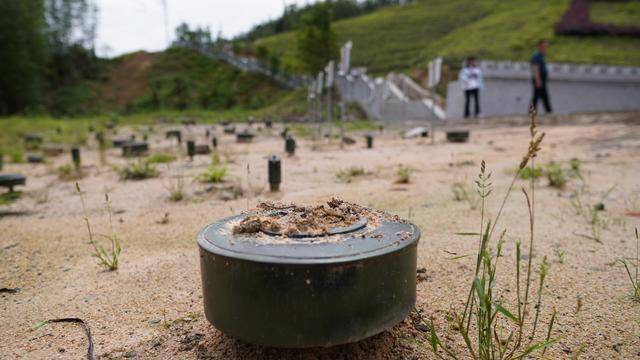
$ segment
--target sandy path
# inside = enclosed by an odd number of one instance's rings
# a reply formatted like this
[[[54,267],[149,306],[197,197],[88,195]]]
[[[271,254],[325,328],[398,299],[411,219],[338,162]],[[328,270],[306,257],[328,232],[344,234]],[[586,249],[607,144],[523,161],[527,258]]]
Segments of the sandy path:
[[[473,270],[473,259],[449,260],[449,253],[472,254],[477,240],[454,235],[458,231],[477,231],[479,214],[466,203],[454,201],[450,185],[455,181],[472,182],[483,158],[493,173],[495,193],[488,201],[493,215],[511,176],[507,173],[517,165],[528,142],[528,127],[474,127],[470,144],[448,144],[441,133],[434,146],[421,139],[401,140],[395,130],[376,137],[374,150],[363,149],[363,140],[343,151],[331,146],[313,151],[311,140],[300,140],[295,158],[284,157],[282,192],[222,202],[214,192],[201,193],[207,185],[189,181],[187,200],[176,204],[167,201],[167,170],[157,179],[121,182],[109,167],[100,167],[96,151],[83,151],[83,160],[89,175],[81,180],[91,216],[100,232],[106,230],[106,217],[99,207],[104,191],[109,190],[116,213],[116,229],[126,243],[118,272],[101,272],[90,252],[81,218],[80,204],[71,182],[58,181],[50,166],[8,165],[6,171],[20,171],[29,174],[28,195],[4,210],[30,212],[25,215],[0,216],[0,286],[21,287],[20,293],[0,295],[0,358],[81,358],[86,350],[83,332],[76,325],[52,324],[33,332],[30,327],[44,319],[73,316],[85,319],[92,329],[97,354],[104,357],[175,358],[432,358],[422,334],[407,321],[384,333],[359,343],[332,348],[291,351],[261,348],[240,343],[216,331],[203,316],[196,233],[206,224],[267,199],[306,203],[320,202],[334,196],[410,217],[424,232],[419,247],[419,265],[427,269],[427,279],[418,284],[418,307],[442,329],[449,309],[461,309]],[[633,226],[640,226],[639,218],[625,216],[625,211],[640,206],[640,126],[611,123],[598,125],[541,127],[548,134],[537,163],[580,158],[589,188],[598,195],[615,185],[603,213],[610,223],[602,232],[602,244],[574,234],[590,234],[586,221],[576,215],[567,198],[581,184],[574,178],[563,191],[549,187],[543,179],[536,194],[538,210],[535,265],[546,255],[551,265],[543,308],[544,322],[553,306],[558,313],[556,334],[561,341],[548,352],[549,358],[568,358],[582,345],[584,358],[640,358],[640,304],[629,299],[630,284],[616,258],[634,253]],[[221,135],[221,147],[235,162],[228,164],[232,180],[247,189],[247,166],[249,162],[251,188],[266,188],[266,154],[283,154],[283,142],[274,134],[260,137],[251,145],[235,144],[230,136]],[[508,204],[500,225],[508,229],[500,274],[506,288],[513,288],[515,240],[528,237],[524,197],[517,191]],[[209,156],[198,156],[193,164],[183,158],[174,163],[173,170],[195,177],[208,165]],[[361,166],[370,173],[349,183],[336,182],[335,173],[350,166]],[[393,184],[395,170],[400,163],[416,169],[409,185]],[[115,149],[108,154],[110,163],[122,163]],[[162,147],[171,147],[160,135],[151,144]],[[47,202],[37,203],[38,195],[48,188]],[[170,214],[168,224],[157,224],[166,211]],[[566,252],[562,264],[555,254],[556,248]],[[582,298],[582,310],[576,315],[577,297]],[[68,161],[64,155],[55,164]]]

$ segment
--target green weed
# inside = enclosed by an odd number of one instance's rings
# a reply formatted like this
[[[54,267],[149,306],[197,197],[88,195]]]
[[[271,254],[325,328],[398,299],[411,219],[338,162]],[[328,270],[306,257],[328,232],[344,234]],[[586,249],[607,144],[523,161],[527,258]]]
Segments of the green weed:
[[[154,165],[149,163],[145,161],[138,161],[136,162],[132,162],[122,168],[117,169],[119,175],[122,180],[140,180],[155,177],[159,174],[157,170]]]
[[[570,199],[570,203],[577,215],[583,217],[590,229],[591,235],[577,234],[596,241],[597,242],[601,242],[601,233],[603,229],[607,229],[611,221],[606,217],[602,215],[605,207],[604,203],[606,199],[614,189],[615,185],[610,188],[601,196],[597,200],[593,201],[593,194],[591,193],[587,184],[583,178],[583,183],[579,189],[573,191]]]
[[[619,259],[619,262],[623,264],[632,285],[632,298],[635,300],[640,302],[640,278],[639,276],[640,262],[639,258],[640,254],[640,240],[639,235],[637,227],[635,230],[636,246],[636,251],[635,264],[631,263],[631,264],[623,257]],[[631,267],[634,266],[635,268],[634,274],[632,274]]]
[[[396,171],[396,180],[395,182],[399,184],[406,184],[410,183],[411,175],[413,171],[413,169],[408,166],[404,165],[399,165],[397,170]]]
[[[99,259],[98,264],[106,268],[110,271],[118,270],[119,259],[122,249],[122,245],[121,241],[115,232],[112,219],[113,213],[108,193],[105,193],[105,206],[109,217],[110,235],[108,235],[93,233],[88,217],[85,204],[83,192],[81,190],[78,183],[76,181],[76,190],[80,198],[83,212],[83,219],[87,228],[90,243],[93,247],[93,256]],[[106,250],[103,246],[98,243],[96,239],[99,236],[108,240],[110,244],[110,249]]]
[[[563,264],[564,262],[564,258],[566,253],[564,250],[556,249],[558,248],[554,249],[554,255],[555,255],[558,262],[558,263]]]
[[[564,188],[568,180],[566,175],[564,171],[560,165],[552,162],[545,167],[545,173],[549,182],[549,186],[560,188]]]
[[[454,182],[451,186],[451,190],[452,190],[455,201],[464,201],[468,203],[470,209],[475,210],[478,206],[480,202],[480,198],[477,196],[477,192],[465,183],[463,182]]]
[[[12,192],[7,192],[0,194],[0,206],[4,206],[9,205],[16,201],[17,200],[22,196],[22,192],[18,191],[10,191]]]
[[[542,176],[543,174],[543,169],[540,167],[533,168],[527,167],[521,171],[519,177],[524,180],[536,179]]]
[[[202,182],[211,183],[219,183],[223,181],[227,174],[227,170],[226,166],[222,165],[217,165],[211,164],[199,177]]]
[[[72,164],[65,164],[57,167],[58,178],[65,181],[77,180],[82,178],[83,174],[81,169],[77,168]]]
[[[364,168],[360,167],[352,166],[352,167],[345,169],[339,170],[335,175],[339,182],[351,183],[355,177],[365,175],[365,171]]]
[[[451,328],[460,334],[465,345],[465,350],[472,359],[517,359],[526,358],[540,351],[543,358],[547,348],[556,342],[551,336],[556,314],[554,309],[542,341],[536,338],[542,305],[542,294],[548,270],[546,257],[539,266],[538,287],[533,309],[529,309],[530,299],[533,295],[532,286],[534,271],[532,267],[532,260],[534,252],[535,180],[530,180],[529,190],[522,189],[526,201],[529,214],[529,253],[523,284],[521,272],[521,243],[516,241],[516,288],[517,306],[516,311],[511,311],[504,307],[501,298],[495,291],[498,263],[502,253],[506,229],[502,231],[498,237],[495,251],[489,246],[506,203],[522,170],[528,165],[534,168],[534,161],[545,133],[538,134],[535,125],[535,112],[532,111],[531,136],[529,148],[509,186],[495,218],[487,220],[486,199],[491,192],[490,173],[486,172],[485,162],[483,160],[476,184],[480,200],[480,233],[461,233],[461,235],[478,236],[479,246],[476,262],[474,278],[471,283],[465,307],[462,313],[455,311],[449,319]],[[451,346],[444,343],[437,333],[433,320],[430,320],[430,348],[438,358],[450,358],[457,359],[463,356],[453,350]],[[532,320],[526,317],[533,316]]]
[[[185,184],[185,177],[182,171],[174,170],[168,167],[168,172],[169,176],[165,187],[169,193],[169,200],[175,202],[183,200],[185,196],[185,190],[184,192]]]
[[[174,155],[166,153],[154,153],[147,158],[146,161],[151,164],[164,164],[173,162],[176,158]]]

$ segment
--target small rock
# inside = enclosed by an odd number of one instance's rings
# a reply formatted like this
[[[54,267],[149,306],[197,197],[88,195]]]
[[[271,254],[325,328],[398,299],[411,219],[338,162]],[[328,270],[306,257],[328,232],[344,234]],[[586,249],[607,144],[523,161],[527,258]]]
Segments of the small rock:
[[[161,322],[161,319],[155,318],[157,319],[153,319],[149,320],[149,324],[157,324]]]
[[[134,351],[128,351],[122,355],[126,358],[133,358],[137,357],[137,353]]]
[[[192,335],[185,335],[183,339],[180,341],[182,345],[180,348],[181,351],[188,351],[193,349],[200,341],[204,336],[204,334],[200,333],[196,333]]]
[[[429,332],[429,328],[426,324],[422,323],[418,323],[420,324],[416,324],[415,327],[416,329],[422,332]]]
[[[353,138],[346,136],[344,138],[344,144],[348,145],[352,145],[356,143],[356,142]]]

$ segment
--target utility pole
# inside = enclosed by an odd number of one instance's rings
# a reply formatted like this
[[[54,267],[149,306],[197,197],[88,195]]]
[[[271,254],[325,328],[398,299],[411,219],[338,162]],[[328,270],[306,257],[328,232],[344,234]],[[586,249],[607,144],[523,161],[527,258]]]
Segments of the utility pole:
[[[167,6],[167,0],[161,0],[162,2],[164,15],[164,19],[165,35],[166,46],[169,47],[170,43],[169,26],[169,22]]]

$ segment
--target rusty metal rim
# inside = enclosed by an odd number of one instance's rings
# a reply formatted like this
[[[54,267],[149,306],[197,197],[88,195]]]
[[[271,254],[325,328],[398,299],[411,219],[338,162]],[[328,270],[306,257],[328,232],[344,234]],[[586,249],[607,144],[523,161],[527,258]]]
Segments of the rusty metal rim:
[[[224,235],[218,232],[229,221],[238,220],[251,214],[250,213],[228,217],[208,225],[200,231],[197,237],[198,246],[203,250],[213,254],[262,263],[315,264],[341,263],[364,259],[393,252],[415,243],[420,239],[420,231],[414,224],[393,222],[383,219],[376,231],[382,235],[382,239],[370,236],[373,232],[366,227],[351,232],[347,239],[337,242],[322,242],[306,241],[293,243],[271,244],[264,244],[254,241],[250,235]],[[409,238],[402,239],[399,233],[406,233]],[[218,243],[209,238],[224,242]]]

